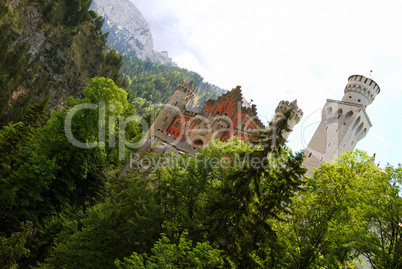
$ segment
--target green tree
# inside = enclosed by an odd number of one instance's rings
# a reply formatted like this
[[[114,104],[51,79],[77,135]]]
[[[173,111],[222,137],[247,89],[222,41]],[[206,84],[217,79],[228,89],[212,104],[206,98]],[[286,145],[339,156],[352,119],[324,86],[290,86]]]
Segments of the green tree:
[[[81,228],[73,229],[69,236],[63,235],[52,255],[42,267],[58,268],[68,265],[72,268],[88,268],[111,267],[116,258],[121,259],[135,252],[133,259],[139,263],[138,256],[147,257],[144,267],[155,260],[147,259],[154,254],[152,248],[162,232],[172,245],[166,245],[167,249],[172,249],[173,245],[179,246],[183,236],[192,242],[193,248],[199,243],[209,242],[214,249],[220,249],[225,266],[246,267],[274,267],[281,256],[277,238],[268,221],[283,212],[290,206],[291,198],[300,187],[301,177],[305,170],[301,168],[302,154],[294,155],[278,143],[269,142],[270,147],[253,147],[233,137],[228,143],[216,141],[211,143],[194,156],[159,156],[154,159],[145,159],[155,164],[157,170],[147,171],[143,174],[135,173],[126,175],[127,181],[123,179],[113,184],[116,188],[111,196],[105,202],[88,209],[88,216],[80,220]],[[286,130],[286,119],[280,130]],[[173,259],[180,259],[180,253],[178,258],[175,253]],[[254,164],[255,160],[260,160],[260,164]],[[278,140],[280,136],[271,139]]]
[[[218,176],[213,180],[218,180],[210,196],[205,215],[209,241],[218,243],[235,265],[242,268],[253,267],[265,267],[274,268],[282,257],[281,250],[276,234],[268,220],[278,218],[280,214],[287,213],[292,201],[292,197],[301,190],[302,177],[306,170],[302,167],[303,153],[294,154],[288,149],[284,147],[283,133],[288,131],[288,120],[294,115],[288,110],[273,128],[258,134],[258,141],[252,152],[244,151],[230,157],[231,160],[240,159],[231,169],[227,169],[223,177]]]
[[[71,110],[54,112],[44,127],[34,129],[36,120],[34,111],[27,115],[22,122],[7,127],[0,132],[0,146],[6,150],[0,153],[1,166],[5,168],[1,173],[0,194],[1,209],[0,222],[2,232],[10,233],[14,231],[21,222],[29,220],[33,222],[35,226],[42,223],[44,219],[59,211],[64,207],[87,207],[96,203],[97,199],[101,199],[102,195],[106,188],[108,175],[114,172],[117,173],[123,164],[119,161],[116,148],[102,148],[82,149],[76,147],[67,140],[65,130],[66,117]],[[82,100],[70,99],[70,110],[74,106],[85,103],[105,103],[105,107],[113,106],[114,110],[107,109],[105,119],[105,128],[111,127],[118,129],[118,124],[114,126],[108,122],[109,116],[114,116],[114,121],[120,116],[131,115],[136,110],[127,102],[127,92],[117,87],[110,79],[96,78],[91,80],[92,86],[84,88],[85,98]],[[99,107],[95,109],[78,111],[73,118],[71,127],[77,140],[86,143],[99,139]],[[137,123],[131,122],[126,127],[127,139],[139,139],[141,131]]]
[[[389,165],[384,169],[380,171],[381,176],[376,184],[376,188],[371,197],[364,213],[365,220],[365,224],[360,232],[354,245],[356,249],[366,257],[373,268],[387,268],[394,269],[402,267],[402,199],[401,195],[402,173],[402,168],[400,164],[396,169]]]
[[[33,230],[32,227],[32,223],[28,222],[21,224],[20,231],[13,233],[10,237],[6,238],[4,237],[0,237],[0,264],[1,268],[9,269],[10,268],[18,268],[17,260],[25,256],[28,256],[30,251],[26,247],[27,242],[29,237],[32,237]]]
[[[191,240],[187,240],[184,236],[180,237],[178,245],[169,243],[171,242],[166,236],[162,236],[162,238],[157,241],[152,249],[152,255],[150,256],[145,254],[141,255],[137,253],[132,253],[130,257],[126,258],[122,261],[116,259],[115,264],[118,269],[135,269],[158,268],[162,269],[169,268],[173,269],[178,268],[223,268],[224,263],[221,255],[221,251],[212,248],[207,242],[203,243],[197,243],[194,248]]]
[[[299,193],[294,199],[290,214],[281,216],[282,220],[278,221],[274,224],[282,245],[286,247],[286,255],[281,264],[286,268],[339,268],[343,266],[354,268],[359,251],[355,244],[360,245],[361,237],[365,235],[371,230],[367,224],[367,217],[364,212],[370,212],[378,217],[379,209],[373,203],[373,199],[376,200],[382,191],[379,187],[384,184],[384,174],[373,164],[373,158],[360,151],[345,153],[333,162],[324,163],[316,170],[311,178],[307,178],[303,192]],[[370,245],[365,242],[366,248]]]
[[[110,196],[103,202],[88,209],[86,215],[79,219],[67,219],[61,223],[63,227],[55,240],[55,247],[46,263],[41,264],[40,268],[113,268],[115,259],[127,257],[133,252],[144,253],[149,253],[155,241],[159,238],[161,223],[160,207],[156,202],[149,186],[149,180],[137,175],[130,180],[122,179],[115,182]]]

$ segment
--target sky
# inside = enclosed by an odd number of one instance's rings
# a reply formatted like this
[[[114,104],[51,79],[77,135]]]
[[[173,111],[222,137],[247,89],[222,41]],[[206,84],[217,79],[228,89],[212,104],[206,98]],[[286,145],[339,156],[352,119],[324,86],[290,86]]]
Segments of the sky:
[[[271,119],[280,100],[296,100],[305,114],[289,138],[288,145],[294,152],[306,148],[320,121],[322,109],[327,99],[341,100],[348,77],[357,74],[369,77],[372,69],[371,77],[380,85],[381,91],[372,104],[367,107],[367,112],[373,125],[366,137],[357,144],[357,148],[367,151],[371,155],[376,154],[376,162],[383,166],[389,163],[396,165],[402,162],[402,123],[402,18],[401,14],[402,2],[395,0],[391,1],[323,0],[230,0],[205,0],[201,1],[187,0],[131,0],[142,13],[150,25],[154,41],[154,48],[158,51],[168,51],[170,57],[181,67],[198,72],[208,82],[228,90],[240,85],[246,99],[256,104],[259,117],[265,122]]]

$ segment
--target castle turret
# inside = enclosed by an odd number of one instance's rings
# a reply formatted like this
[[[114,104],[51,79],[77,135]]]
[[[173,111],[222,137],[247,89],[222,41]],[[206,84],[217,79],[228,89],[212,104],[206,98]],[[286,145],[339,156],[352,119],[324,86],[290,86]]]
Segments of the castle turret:
[[[331,161],[334,157],[346,151],[354,149],[357,143],[366,136],[372,124],[366,112],[366,107],[373,102],[376,96],[380,93],[380,89],[376,82],[369,78],[359,75],[354,75],[349,77],[348,82],[345,88],[344,95],[342,101],[332,100],[328,99],[322,111],[321,121],[314,135],[305,151],[305,159],[302,165],[308,169],[307,176],[312,175],[313,168],[319,167],[322,162]]]
[[[343,100],[341,101],[364,105],[364,109],[365,108],[374,101],[375,97],[380,93],[380,89],[376,82],[369,78],[359,75],[354,75],[349,77],[348,82],[345,88]]]
[[[192,80],[191,82],[181,82],[176,88],[176,90],[173,95],[170,99],[167,104],[163,105],[163,108],[158,117],[157,117],[145,136],[144,137],[145,140],[152,136],[154,132],[159,131],[156,128],[160,131],[166,131],[176,117],[176,116],[181,115],[184,110],[185,110],[187,105],[197,93],[194,88],[194,84]]]
[[[294,127],[300,120],[303,115],[303,114],[302,110],[298,107],[297,103],[297,99],[292,102],[286,101],[280,101],[275,111],[275,114],[271,122],[267,128],[267,129],[272,128],[276,125],[276,123],[284,117],[285,112],[290,110],[292,114],[290,119],[288,121],[288,126],[290,130],[291,131],[282,134],[282,136],[286,141]]]

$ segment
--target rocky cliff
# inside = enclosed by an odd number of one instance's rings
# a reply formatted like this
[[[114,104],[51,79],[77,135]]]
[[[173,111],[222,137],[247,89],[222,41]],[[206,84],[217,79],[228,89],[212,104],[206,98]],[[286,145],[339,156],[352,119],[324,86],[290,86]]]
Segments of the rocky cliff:
[[[101,30],[101,20],[94,11],[89,12],[90,0],[8,0],[0,2],[0,119],[0,126],[12,121],[18,121],[28,106],[48,98],[50,109],[61,108],[64,101],[72,94],[79,94],[80,89],[93,77],[100,76],[106,76],[116,79],[119,68],[114,68],[116,55],[112,53],[106,54],[105,49],[105,37]]]
[[[103,32],[109,32],[108,41],[107,45],[110,45],[119,51],[119,52],[144,61],[148,61],[165,65],[176,66],[176,64],[168,56],[168,52],[158,52],[154,51],[154,47],[151,30],[149,25],[141,13],[131,1],[127,0],[116,0],[112,1],[108,0],[94,0],[91,8],[97,12],[101,16],[105,17],[105,22],[102,28]]]

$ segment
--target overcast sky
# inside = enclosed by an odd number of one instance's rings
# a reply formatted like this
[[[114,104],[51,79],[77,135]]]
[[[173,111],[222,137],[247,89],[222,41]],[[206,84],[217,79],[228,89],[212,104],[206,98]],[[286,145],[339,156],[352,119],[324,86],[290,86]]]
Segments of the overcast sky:
[[[291,135],[288,145],[295,151],[302,150],[306,147],[319,123],[321,111],[327,98],[341,100],[348,77],[355,74],[368,75],[373,70],[372,77],[380,86],[381,92],[366,110],[373,124],[366,138],[358,143],[357,148],[365,150],[370,154],[376,153],[376,159],[382,166],[389,162],[394,165],[402,162],[402,125],[402,1],[367,1],[339,0],[335,1],[289,0],[213,0],[194,1],[190,0],[130,0],[137,6],[151,26],[156,51],[168,51],[169,55],[179,66],[198,72],[209,82],[229,90],[238,85],[242,86],[243,94],[248,100],[253,99],[259,114],[263,121],[270,120],[279,101],[297,99],[300,107],[304,112],[304,116]]]

